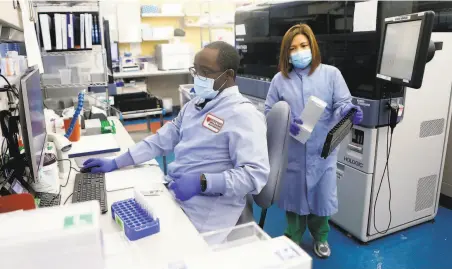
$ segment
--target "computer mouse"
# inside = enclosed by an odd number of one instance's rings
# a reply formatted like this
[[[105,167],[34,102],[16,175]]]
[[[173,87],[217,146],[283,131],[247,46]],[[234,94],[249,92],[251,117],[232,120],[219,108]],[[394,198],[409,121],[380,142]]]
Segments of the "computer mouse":
[[[82,173],[91,173],[91,170],[96,167],[100,167],[98,166],[91,166],[93,167],[81,168],[80,171]]]

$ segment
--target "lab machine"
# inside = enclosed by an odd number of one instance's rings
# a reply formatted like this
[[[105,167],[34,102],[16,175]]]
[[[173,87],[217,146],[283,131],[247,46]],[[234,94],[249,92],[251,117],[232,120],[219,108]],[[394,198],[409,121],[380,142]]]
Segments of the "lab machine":
[[[188,69],[192,65],[193,61],[193,55],[191,47],[188,43],[176,43],[174,44],[160,44],[156,46],[156,50],[155,54],[157,62],[158,70],[169,70]]]
[[[59,196],[60,184],[58,174],[50,171],[43,172],[43,168],[45,160],[49,163],[56,163],[55,156],[46,153],[47,137],[44,112],[42,93],[40,85],[40,76],[38,66],[33,66],[28,69],[20,80],[20,85],[18,93],[19,101],[18,110],[18,117],[15,112],[3,111],[0,112],[2,124],[2,132],[5,137],[9,155],[8,159],[2,168],[3,176],[7,179],[0,185],[0,195],[28,193],[32,194],[37,200],[39,207],[58,205],[61,197]],[[24,151],[20,152],[19,135],[21,133]],[[3,158],[7,155],[3,152]]]
[[[262,111],[272,77],[278,72],[279,51],[283,34],[296,23],[307,23],[313,30],[320,48],[323,63],[335,66],[340,70],[353,97],[353,102],[361,107],[365,117],[359,127],[355,125],[350,134],[341,144],[337,166],[337,192],[339,203],[339,212],[332,217],[332,221],[361,241],[368,241],[426,221],[432,220],[436,215],[444,165],[450,118],[451,77],[447,72],[449,63],[452,59],[452,34],[446,32],[452,23],[437,19],[447,11],[444,7],[426,2],[390,1],[375,1],[353,2],[292,1],[280,3],[267,3],[244,7],[238,10],[235,15],[236,33],[236,47],[241,57],[237,81],[240,91],[245,95]],[[420,52],[414,44],[426,23],[416,20],[408,26],[390,23],[386,18],[421,12],[433,9],[437,13],[431,22],[433,31],[430,38],[424,37],[423,46],[430,46],[429,53],[419,58],[411,58]],[[385,40],[397,51],[383,50],[385,44],[380,40]],[[403,32],[406,36],[402,39],[394,41],[394,33]],[[392,38],[383,39],[385,32]],[[395,127],[391,141],[391,126]],[[404,21],[404,15],[396,20]],[[403,50],[397,46],[404,43]],[[379,57],[379,51],[385,52]],[[412,67],[412,73],[406,69]],[[393,61],[402,58],[398,63]]]
[[[362,107],[366,118],[360,126],[355,126],[349,135],[342,143],[339,151],[337,168],[339,212],[331,218],[335,223],[360,240],[366,242],[432,219],[436,216],[446,149],[450,118],[451,78],[443,75],[442,70],[452,58],[452,35],[435,33],[431,35],[434,17],[433,13],[424,12],[420,13],[386,18],[383,30],[383,35],[376,75],[382,85],[401,85],[402,87],[396,98],[391,91],[387,92],[389,100],[382,99],[378,102],[355,96],[356,103]]]
[[[124,52],[124,53],[120,59],[120,70],[123,72],[139,71],[140,69],[140,68],[136,61],[135,57],[133,57],[131,52]]]
[[[33,269],[39,268],[58,269],[62,268],[69,269],[76,269],[80,268],[91,269],[105,268],[103,241],[98,203],[94,201],[61,207],[55,207],[0,214],[0,229],[7,232],[0,233],[0,257],[2,268],[10,268]]]

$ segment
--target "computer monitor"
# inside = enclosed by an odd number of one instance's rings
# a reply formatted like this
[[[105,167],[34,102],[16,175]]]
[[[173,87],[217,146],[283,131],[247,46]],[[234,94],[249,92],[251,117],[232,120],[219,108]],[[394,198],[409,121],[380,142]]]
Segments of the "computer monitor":
[[[385,20],[382,43],[380,49],[379,60],[377,68],[377,78],[388,81],[392,83],[413,88],[421,88],[422,81],[429,48],[431,33],[433,25],[434,12],[428,11],[419,13],[387,18]]]
[[[112,62],[118,62],[119,60],[119,56],[118,43],[116,42],[111,42],[110,44],[111,48],[111,50],[110,48]]]
[[[39,174],[38,173],[39,169],[42,165],[44,158],[44,152],[46,141],[46,128],[42,93],[41,88],[39,70],[37,66],[34,66],[29,68],[20,80],[19,99],[19,113],[22,136],[26,154],[29,164],[31,174],[34,182],[38,179]]]

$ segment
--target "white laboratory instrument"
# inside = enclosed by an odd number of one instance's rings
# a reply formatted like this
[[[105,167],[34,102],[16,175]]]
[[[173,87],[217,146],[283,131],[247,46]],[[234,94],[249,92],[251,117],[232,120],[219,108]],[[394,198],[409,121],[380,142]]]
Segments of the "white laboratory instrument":
[[[406,86],[404,98],[396,98],[386,104],[385,113],[372,115],[372,102],[362,98],[356,98],[357,104],[363,108],[365,117],[379,117],[384,114],[388,120],[390,106],[397,109],[394,113],[394,117],[401,121],[396,126],[392,135],[388,125],[371,127],[355,126],[349,136],[342,142],[338,156],[337,175],[339,210],[332,218],[333,222],[361,241],[366,242],[433,219],[437,214],[440,189],[445,159],[451,115],[451,92],[452,78],[449,73],[449,66],[452,59],[452,33],[437,33],[427,34],[422,30],[424,14],[415,14],[386,19],[386,32],[379,71],[382,79]],[[442,50],[433,50],[434,56],[420,73],[416,68],[418,54],[422,54],[422,50],[416,45],[430,41],[430,48],[442,43]],[[422,86],[410,88],[410,83],[419,86],[419,78]],[[399,103],[404,100],[404,107]],[[404,46],[409,43],[414,43],[409,46]],[[416,75],[418,79],[411,79]]]
[[[159,70],[172,70],[187,69],[191,66],[193,61],[192,50],[189,44],[185,43],[179,43],[177,44],[160,44],[156,46],[156,51],[155,53],[157,61],[157,65]]]
[[[239,225],[232,228],[201,234],[209,246],[210,250],[195,256],[187,256],[170,263],[167,268],[186,268],[209,269],[213,268],[220,269],[260,269],[264,268],[295,269],[312,269],[312,258],[296,244],[285,236],[272,238],[261,229],[255,222]],[[217,238],[227,238],[219,243]]]
[[[325,109],[327,105],[324,101],[314,96],[310,96],[306,105],[302,112],[300,117],[304,124],[299,125],[300,131],[298,136],[290,135],[300,142],[304,144],[309,139],[312,132],[313,132],[314,128],[321,116]]]
[[[95,269],[104,268],[104,259],[102,243],[102,236],[99,224],[99,204],[96,200],[88,202],[72,204],[64,207],[51,207],[1,215],[0,216],[0,257],[2,268],[10,268],[33,269],[39,268],[58,269],[64,268],[69,269]]]
[[[62,134],[52,133],[48,133],[47,136],[47,141],[54,144],[56,149],[56,152],[58,160],[61,160],[68,159],[68,152],[72,147],[72,143]],[[59,176],[60,178],[64,177],[65,174],[69,172],[70,167],[70,163],[66,161],[59,161],[57,165],[58,165],[59,171]]]
[[[130,52],[125,52],[123,56],[120,57],[120,67],[122,72],[139,71],[140,69],[139,65],[137,64],[135,59]]]

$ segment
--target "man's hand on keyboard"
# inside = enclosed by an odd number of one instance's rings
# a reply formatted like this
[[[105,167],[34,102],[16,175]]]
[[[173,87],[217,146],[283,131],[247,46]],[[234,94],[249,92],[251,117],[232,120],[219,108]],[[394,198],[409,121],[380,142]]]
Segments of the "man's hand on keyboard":
[[[98,173],[106,173],[118,169],[118,167],[114,159],[100,158],[91,158],[89,159],[83,163],[83,167],[81,171],[81,172]]]

